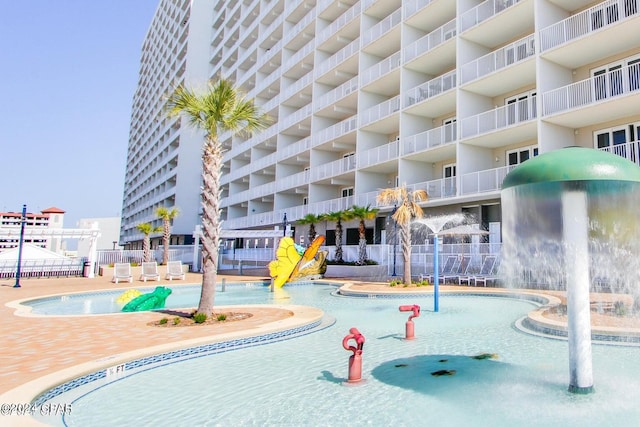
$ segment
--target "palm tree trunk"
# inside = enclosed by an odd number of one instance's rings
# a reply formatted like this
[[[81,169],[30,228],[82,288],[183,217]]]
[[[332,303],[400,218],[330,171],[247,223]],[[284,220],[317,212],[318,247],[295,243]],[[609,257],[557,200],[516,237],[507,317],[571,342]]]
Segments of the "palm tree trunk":
[[[315,226],[312,222],[309,226],[308,236],[309,240],[308,245],[310,245],[313,241],[315,239],[316,233]]]
[[[336,224],[335,237],[336,241],[335,244],[336,248],[335,259],[336,262],[341,263],[343,262],[343,254],[341,240],[342,242],[342,228],[341,221],[338,220]]]
[[[210,317],[213,311],[215,295],[215,286],[217,275],[219,244],[219,238],[221,231],[220,211],[219,207],[220,195],[220,181],[222,166],[222,153],[220,145],[217,141],[207,138],[204,149],[203,158],[203,214],[202,218],[203,232],[202,242],[204,263],[201,296],[196,313],[203,313]]]
[[[404,274],[403,280],[405,285],[411,285],[411,254],[412,250],[411,241],[411,237],[410,224],[401,224],[402,246],[404,265]]]
[[[143,241],[143,262],[149,262],[150,260],[150,238],[148,234],[144,236]]]
[[[366,244],[365,225],[363,220],[361,220],[359,226],[359,250],[358,265],[365,265],[367,260],[366,249]]]
[[[169,250],[170,228],[170,220],[164,218],[163,223],[163,259],[162,263],[167,266],[169,255]]]

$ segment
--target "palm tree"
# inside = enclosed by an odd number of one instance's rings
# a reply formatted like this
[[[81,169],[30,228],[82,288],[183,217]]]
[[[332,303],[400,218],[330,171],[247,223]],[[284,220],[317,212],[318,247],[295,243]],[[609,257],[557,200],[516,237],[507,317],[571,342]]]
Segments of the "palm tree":
[[[407,189],[405,183],[402,186],[394,188],[384,189],[377,195],[377,202],[381,205],[389,206],[393,204],[398,206],[392,217],[400,227],[401,235],[401,241],[404,263],[404,275],[403,280],[406,285],[411,285],[411,222],[413,218],[423,218],[423,211],[418,202],[425,201],[429,198],[426,190],[417,190],[411,191]]]
[[[158,233],[162,231],[162,227],[159,226],[155,227],[150,223],[142,223],[137,225],[136,224],[136,229],[141,232],[144,236],[143,243],[143,261],[147,262],[151,261],[150,234]]]
[[[351,212],[354,218],[360,219],[359,226],[359,254],[357,264],[360,265],[365,265],[367,261],[366,244],[366,237],[365,233],[366,229],[365,225],[365,221],[375,219],[376,216],[379,210],[378,208],[371,208],[369,204],[365,207],[355,205],[351,208]]]
[[[309,241],[308,244],[311,244],[317,235],[315,227],[315,224],[319,223],[322,219],[322,215],[317,215],[309,213],[303,217],[297,220],[298,223],[302,225],[309,225],[308,236]]]
[[[228,131],[235,135],[243,134],[248,135],[265,129],[272,121],[254,103],[253,99],[248,99],[228,80],[222,78],[214,83],[210,82],[206,92],[200,94],[182,85],[178,86],[168,99],[168,116],[183,115],[192,126],[205,132],[202,162],[202,178],[203,182],[202,197],[203,212],[202,216],[203,274],[201,294],[197,312],[211,315],[214,306],[215,288],[221,229],[220,208],[221,189],[220,182],[223,165],[223,148],[219,138],[219,133]]]
[[[343,263],[342,238],[343,231],[342,226],[342,221],[347,221],[353,219],[352,213],[348,210],[341,211],[337,211],[328,213],[321,216],[324,220],[334,221],[336,223],[335,234],[335,245],[336,249],[334,259],[335,262],[339,263]]]
[[[169,249],[169,245],[171,234],[171,221],[179,214],[179,210],[176,208],[169,209],[165,207],[158,207],[156,210],[156,214],[163,222],[163,257],[162,264],[167,265],[168,261]]]

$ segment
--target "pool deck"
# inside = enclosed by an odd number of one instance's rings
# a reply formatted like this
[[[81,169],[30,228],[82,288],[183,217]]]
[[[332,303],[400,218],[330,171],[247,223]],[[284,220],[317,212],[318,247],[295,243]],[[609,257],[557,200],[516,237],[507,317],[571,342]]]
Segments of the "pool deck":
[[[177,286],[201,283],[201,274],[189,273],[184,281],[140,282],[112,284],[109,277],[83,278],[21,279],[21,288],[14,288],[14,280],[0,280],[0,316],[3,324],[2,343],[0,350],[0,404],[27,404],[39,393],[79,376],[154,354],[216,342],[265,334],[311,323],[322,318],[323,312],[317,308],[292,305],[254,305],[241,308],[234,306],[232,311],[252,313],[251,317],[243,320],[212,325],[166,328],[149,326],[147,323],[171,316],[157,312],[123,313],[86,316],[37,316],[16,308],[16,301],[57,294],[118,289],[124,290],[146,286],[168,285]],[[342,281],[351,292],[368,294],[401,293],[433,293],[433,287],[416,288],[390,287],[383,283],[369,283],[332,279],[328,282]],[[440,286],[441,292],[515,292],[506,289],[459,286]],[[41,425],[31,418],[0,415],[0,425]],[[218,281],[226,277],[227,283],[262,280],[266,277],[218,275]],[[567,325],[555,320],[545,319],[542,314],[537,315],[538,320],[561,328]],[[545,293],[552,301],[559,302],[563,293]],[[224,307],[216,306],[216,310],[224,311]]]

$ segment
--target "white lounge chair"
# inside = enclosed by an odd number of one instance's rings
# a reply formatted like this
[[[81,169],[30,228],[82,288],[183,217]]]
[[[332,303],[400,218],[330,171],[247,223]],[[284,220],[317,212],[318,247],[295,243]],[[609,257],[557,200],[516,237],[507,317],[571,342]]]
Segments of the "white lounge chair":
[[[142,273],[139,280],[147,281],[147,279],[152,279],[158,281],[160,280],[160,276],[158,272],[158,267],[157,262],[142,262]]]
[[[458,259],[457,255],[448,255],[446,260],[439,270],[439,276],[445,275],[449,275],[456,266]],[[435,277],[435,273],[429,274],[424,274],[420,276],[420,281],[427,280],[431,283],[434,283]]]
[[[114,274],[112,282],[117,283],[120,281],[128,281],[130,284],[132,281],[131,267],[130,263],[114,263]]]
[[[167,264],[167,270],[166,274],[165,279],[171,280],[176,279],[185,280],[185,273],[183,272],[182,261],[169,261]]]
[[[483,286],[487,286],[487,281],[493,281],[497,280],[497,276],[495,274],[497,257],[492,255],[488,255],[485,259],[478,275],[473,276],[474,286],[477,286],[479,282],[483,283]]]

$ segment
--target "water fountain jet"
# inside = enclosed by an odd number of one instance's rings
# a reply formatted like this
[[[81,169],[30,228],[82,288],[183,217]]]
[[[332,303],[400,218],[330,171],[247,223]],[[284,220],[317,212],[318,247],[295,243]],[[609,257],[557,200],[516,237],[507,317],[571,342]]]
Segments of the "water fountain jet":
[[[593,389],[591,342],[590,290],[599,290],[603,282],[612,292],[632,290],[630,284],[637,281],[637,269],[630,269],[624,257],[635,259],[640,252],[638,241],[640,230],[635,219],[636,201],[640,193],[640,167],[619,156],[587,148],[570,147],[541,155],[518,166],[505,177],[502,193],[503,241],[501,273],[506,283],[566,290],[567,305],[570,378],[569,391],[575,393],[590,393]]]

